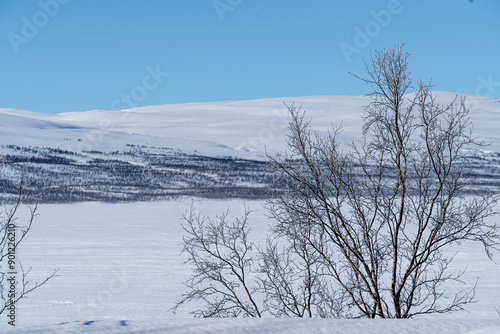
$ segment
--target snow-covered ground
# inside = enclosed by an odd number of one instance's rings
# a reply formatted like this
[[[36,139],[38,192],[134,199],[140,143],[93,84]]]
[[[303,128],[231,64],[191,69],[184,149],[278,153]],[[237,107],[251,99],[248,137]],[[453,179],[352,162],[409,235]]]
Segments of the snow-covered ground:
[[[458,333],[475,334],[500,334],[500,320],[486,320],[482,319],[462,320],[452,320],[448,319],[442,320],[379,320],[313,319],[256,319],[238,318],[236,319],[169,319],[161,321],[107,321],[87,322],[81,321],[15,331],[16,333],[55,334],[95,333],[112,334],[118,333],[143,334],[151,333],[158,334],[220,334],[224,333],[239,334],[306,334],[310,333],[325,334],[427,334],[454,334]]]
[[[483,333],[500,333],[500,319],[495,308],[500,306],[500,266],[488,260],[480,245],[464,244],[449,251],[458,252],[455,261],[456,268],[468,267],[468,271],[464,278],[467,284],[462,288],[471,287],[478,276],[477,303],[469,306],[468,311],[403,321],[394,321],[295,319],[193,319],[189,313],[196,305],[188,304],[176,314],[168,311],[184,290],[182,283],[190,273],[190,267],[182,264],[184,257],[180,255],[183,232],[181,225],[181,214],[193,205],[196,210],[213,217],[230,208],[233,217],[242,215],[244,208],[243,201],[211,201],[186,199],[166,202],[121,204],[87,203],[60,205],[42,205],[32,230],[18,251],[18,258],[25,267],[32,266],[32,281],[38,281],[59,267],[59,275],[18,303],[16,323],[20,333],[311,333],[462,333],[494,326],[498,332],[487,331]],[[250,216],[251,238],[255,243],[264,242],[269,223],[262,201],[246,201],[247,205],[255,212]],[[8,332],[7,319],[2,315],[0,332]],[[19,226],[27,213],[25,209],[20,215]]]
[[[58,276],[17,304],[16,315],[17,332],[22,333],[347,333],[489,333],[500,333],[500,318],[495,308],[500,308],[500,266],[488,260],[480,245],[466,243],[448,250],[456,255],[453,269],[468,267],[464,279],[466,285],[449,289],[471,287],[479,277],[476,297],[478,302],[469,306],[467,312],[424,317],[405,321],[312,319],[193,319],[189,312],[198,305],[188,304],[175,314],[169,311],[184,290],[183,283],[191,272],[191,267],[183,265],[181,215],[193,203],[196,210],[206,215],[215,216],[230,208],[234,216],[241,216],[245,205],[239,200],[210,201],[195,199],[181,199],[164,202],[110,204],[89,202],[76,204],[42,205],[32,229],[17,251],[17,258],[26,267],[32,267],[31,282],[39,281],[59,268]],[[93,151],[110,152],[116,150],[121,152],[130,144],[147,146],[151,150],[167,148],[181,152],[212,156],[230,156],[249,159],[265,159],[265,149],[269,153],[284,151],[289,116],[282,102],[303,105],[314,131],[323,132],[333,125],[343,124],[342,138],[348,141],[360,138],[363,109],[370,101],[367,97],[319,96],[156,106],[117,111],[100,110],[52,115],[13,109],[0,109],[0,155],[12,151],[7,145],[59,148],[73,152]],[[471,109],[471,119],[475,124],[475,135],[480,139],[493,142],[488,151],[500,152],[498,129],[500,122],[500,101],[496,98],[468,96],[467,101]],[[251,240],[258,243],[265,241],[269,223],[262,201],[246,201],[247,206],[256,211],[250,216]],[[0,315],[0,334],[13,332],[5,315]],[[446,102],[453,98],[454,93],[438,92],[439,101]],[[19,226],[28,215],[25,209],[20,215]]]

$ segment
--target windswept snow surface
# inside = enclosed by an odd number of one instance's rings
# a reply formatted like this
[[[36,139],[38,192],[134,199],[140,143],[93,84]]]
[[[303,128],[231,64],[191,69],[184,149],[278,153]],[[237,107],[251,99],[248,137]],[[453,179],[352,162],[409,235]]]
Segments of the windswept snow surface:
[[[21,146],[42,146],[53,147],[71,151],[109,151],[119,149],[126,144],[130,144],[174,148],[184,152],[212,156],[231,156],[250,159],[265,159],[265,150],[269,153],[282,152],[286,146],[286,137],[289,114],[285,106],[293,103],[307,112],[306,119],[312,118],[311,129],[323,134],[333,126],[343,125],[342,139],[349,142],[360,138],[364,107],[370,103],[370,98],[361,96],[308,96],[310,97],[276,98],[255,100],[163,105],[134,108],[120,111],[97,110],[56,114],[46,114],[13,109],[0,109],[0,142]],[[466,95],[466,103],[471,109],[470,117],[475,126],[475,133],[477,137],[493,144],[488,150],[500,152],[500,144],[497,127],[500,122],[500,100],[497,98]],[[456,93],[436,92],[437,102],[448,103],[457,97]]]
[[[469,269],[464,277],[465,285],[449,286],[450,290],[471,288],[478,277],[477,303],[469,306],[468,311],[403,321],[329,320],[265,319],[261,320],[241,319],[208,320],[192,318],[189,312],[202,305],[186,304],[175,315],[169,310],[185,289],[182,283],[188,278],[192,268],[183,264],[184,255],[180,255],[183,232],[181,225],[181,214],[193,205],[196,210],[213,217],[230,208],[232,217],[240,217],[244,209],[243,201],[214,201],[188,199],[168,202],[119,204],[87,203],[60,205],[42,205],[32,230],[18,250],[18,258],[25,267],[32,267],[31,282],[39,281],[59,267],[58,276],[19,302],[17,307],[16,324],[21,333],[311,333],[463,333],[488,327],[500,328],[500,320],[496,310],[500,305],[500,267],[487,259],[481,245],[465,244],[449,250],[452,254],[457,253],[452,270]],[[264,243],[269,224],[262,201],[245,202],[255,212],[250,216],[251,242]],[[0,332],[8,332],[7,319],[3,314],[0,319]],[[18,224],[28,213],[24,207]]]
[[[266,334],[366,334],[425,334],[429,333],[448,334],[464,333],[469,334],[500,334],[500,320],[471,320],[465,321],[449,320],[382,320],[308,319],[239,319],[172,319],[165,321],[142,322],[138,321],[80,321],[17,331],[15,333],[58,334],[96,333],[144,334],[148,333],[167,334],[220,334],[224,333],[237,334],[253,334],[257,333]]]

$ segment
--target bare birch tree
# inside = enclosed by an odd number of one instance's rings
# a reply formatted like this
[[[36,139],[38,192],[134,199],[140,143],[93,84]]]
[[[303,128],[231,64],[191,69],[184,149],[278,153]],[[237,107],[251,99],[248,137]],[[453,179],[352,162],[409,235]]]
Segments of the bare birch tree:
[[[284,247],[280,250],[277,242],[269,238],[265,248],[258,253],[259,271],[263,276],[259,277],[260,284],[258,289],[266,296],[263,303],[265,311],[276,317],[304,317],[337,318],[342,316],[343,301],[332,288],[328,281],[321,273],[322,263],[321,258],[301,236],[305,231],[297,231],[296,237],[287,239]]]
[[[253,271],[253,258],[251,253],[253,245],[248,239],[249,230],[247,223],[250,212],[247,207],[242,218],[238,218],[233,221],[228,220],[229,210],[215,219],[197,214],[193,208],[183,216],[185,222],[184,229],[188,236],[184,238],[184,246],[183,251],[189,255],[186,263],[194,266],[194,275],[185,283],[189,289],[176,304],[173,308],[174,312],[186,302],[199,300],[204,302],[204,308],[191,312],[197,317],[235,317],[240,316],[261,317],[261,311],[254,298],[255,290],[254,280],[250,276]]]
[[[481,242],[489,258],[499,242],[498,225],[487,218],[496,214],[494,207],[499,197],[491,194],[466,196],[464,173],[467,162],[463,149],[479,144],[472,135],[472,125],[468,117],[469,111],[463,99],[457,99],[446,105],[438,104],[429,84],[419,83],[417,93],[406,96],[412,84],[408,71],[408,55],[400,46],[372,54],[371,63],[366,65],[367,76],[361,79],[372,86],[372,102],[365,109],[363,143],[350,145],[351,149],[345,152],[340,148],[339,133],[335,128],[328,136],[312,135],[301,110],[293,105],[288,107],[292,117],[288,139],[289,152],[284,156],[270,157],[272,170],[281,184],[287,184],[286,192],[277,194],[269,203],[269,210],[277,222],[275,230],[286,236],[301,230],[307,230],[299,236],[313,254],[309,256],[321,259],[320,273],[334,282],[344,299],[344,316],[394,318],[409,318],[420,314],[443,313],[461,310],[474,300],[475,288],[460,292],[446,292],[450,283],[459,282],[463,273],[448,270],[453,257],[444,251],[451,245],[466,241]]]
[[[284,156],[269,157],[271,170],[275,176],[278,191],[268,203],[269,214],[276,222],[265,248],[258,251],[255,265],[251,252],[254,245],[248,241],[248,209],[242,219],[229,223],[226,213],[215,221],[190,212],[184,216],[188,237],[184,239],[184,249],[196,271],[187,284],[190,289],[176,305],[174,310],[187,301],[203,300],[206,308],[193,312],[198,316],[210,317],[233,316],[261,316],[264,312],[276,316],[305,317],[331,317],[408,318],[423,314],[446,313],[461,310],[468,304],[474,302],[475,286],[458,292],[446,290],[461,282],[464,271],[453,271],[448,267],[454,258],[449,246],[471,241],[483,244],[487,257],[492,257],[492,250],[498,250],[499,226],[492,220],[499,197],[493,193],[467,194],[465,175],[467,160],[464,150],[475,145],[485,145],[473,138],[469,112],[464,100],[456,98],[447,105],[438,104],[429,84],[419,82],[417,93],[407,94],[412,85],[407,68],[409,55],[400,46],[372,54],[371,63],[366,65],[367,76],[361,79],[372,86],[372,103],[366,106],[362,142],[349,144],[350,150],[342,150],[338,129],[334,129],[326,136],[313,135],[302,111],[293,105],[287,107],[292,117],[289,126],[288,151]]]
[[[260,317],[265,313],[278,317],[338,317],[342,306],[337,297],[319,270],[321,259],[299,235],[299,230],[293,237],[285,238],[281,243],[286,245],[280,250],[277,241],[269,238],[265,248],[260,249],[249,240],[248,218],[251,212],[246,206],[243,217],[230,221],[228,211],[214,219],[194,212],[192,208],[183,215],[185,223],[183,227],[188,236],[183,239],[184,245],[183,252],[188,254],[187,264],[193,266],[194,272],[185,284],[188,289],[172,309],[175,313],[184,303],[200,301],[204,304],[192,312],[196,317],[235,317],[239,316]]]

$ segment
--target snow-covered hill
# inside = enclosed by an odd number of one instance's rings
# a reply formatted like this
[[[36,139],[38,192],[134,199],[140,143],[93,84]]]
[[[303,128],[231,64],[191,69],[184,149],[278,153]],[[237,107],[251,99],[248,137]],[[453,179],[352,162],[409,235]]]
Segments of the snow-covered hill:
[[[136,108],[119,111],[97,110],[56,114],[46,114],[13,109],[0,108],[0,140],[2,145],[11,144],[21,146],[43,146],[72,151],[110,151],[118,149],[127,144],[175,148],[187,153],[197,153],[210,156],[234,156],[248,159],[263,158],[266,147],[269,152],[282,151],[285,147],[286,127],[290,117],[284,104],[302,105],[307,112],[306,117],[313,119],[312,126],[314,130],[325,131],[333,126],[343,125],[343,138],[348,141],[359,138],[364,107],[370,103],[370,97],[354,96],[310,96],[305,97],[260,99],[260,100],[161,105]],[[497,127],[500,122],[500,100],[496,98],[467,95],[466,102],[471,108],[471,120],[475,125],[475,133],[479,138],[493,142],[491,150],[500,152],[500,136]],[[451,102],[458,94],[446,92],[436,92],[439,101],[444,103]]]
[[[29,162],[28,174],[35,180],[34,185],[45,190],[42,202],[115,201],[157,200],[185,195],[218,198],[264,198],[273,179],[265,171],[266,155],[285,151],[287,128],[290,117],[285,104],[300,106],[312,120],[311,129],[319,133],[325,133],[332,127],[342,125],[341,141],[352,142],[360,139],[364,108],[371,101],[369,97],[349,96],[313,96],[305,97],[150,106],[119,111],[97,110],[56,114],[45,114],[14,109],[0,109],[0,158],[5,163],[0,177],[3,182],[1,197],[6,199],[16,193],[15,182],[20,171]],[[471,109],[470,117],[475,126],[475,135],[481,140],[492,143],[486,150],[470,152],[471,160],[469,176],[472,190],[477,191],[486,188],[500,191],[500,136],[496,127],[500,124],[500,101],[496,98],[466,96],[467,101]],[[456,93],[437,92],[438,100],[446,104],[458,97]],[[26,192],[34,196],[27,199],[34,202],[37,189]]]

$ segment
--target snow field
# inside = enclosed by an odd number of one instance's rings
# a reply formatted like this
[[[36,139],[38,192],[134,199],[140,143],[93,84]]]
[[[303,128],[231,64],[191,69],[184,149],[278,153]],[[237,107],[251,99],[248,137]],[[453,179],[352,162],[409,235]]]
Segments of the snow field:
[[[274,153],[283,152],[286,146],[287,127],[290,117],[285,105],[294,103],[306,111],[306,120],[312,119],[311,130],[324,133],[334,126],[343,125],[341,140],[349,142],[360,139],[362,128],[364,107],[371,103],[371,98],[364,96],[307,96],[275,98],[241,101],[226,101],[202,103],[172,104],[134,108],[121,111],[101,110],[55,114],[38,113],[15,109],[0,108],[0,142],[22,146],[42,146],[74,151],[107,151],[122,150],[125,144],[145,145],[149,147],[168,147],[179,149],[185,153],[193,153],[210,156],[231,156],[249,159],[266,159],[265,152]],[[500,145],[497,128],[500,121],[499,103],[498,98],[466,95],[466,104],[471,108],[470,117],[475,126],[474,135],[480,139],[493,144],[488,150],[500,152]],[[447,92],[435,92],[438,102],[449,104],[458,94]],[[412,94],[406,96],[411,99]]]
[[[183,264],[184,256],[179,256],[182,246],[181,214],[193,205],[198,212],[214,217],[230,208],[232,217],[241,216],[244,210],[244,203],[238,200],[224,201],[211,201],[186,199],[178,201],[124,204],[86,203],[63,205],[42,205],[32,229],[18,250],[18,258],[25,267],[32,267],[31,281],[39,281],[59,267],[58,276],[17,304],[17,327],[32,333],[216,333],[224,332],[241,333],[308,333],[312,328],[319,333],[463,333],[488,327],[500,327],[500,320],[495,309],[500,307],[500,267],[486,258],[481,245],[465,244],[451,250],[456,256],[453,269],[469,268],[463,280],[468,284],[450,288],[464,289],[473,285],[478,276],[477,303],[468,306],[468,312],[462,312],[424,317],[406,321],[389,321],[298,319],[193,319],[188,312],[202,305],[191,303],[181,307],[176,315],[168,311],[185,289],[182,283],[191,274],[191,268]],[[255,212],[250,215],[251,240],[257,243],[264,243],[269,224],[262,201],[246,201],[246,205]],[[7,319],[2,316],[0,331],[8,330]],[[27,213],[24,209],[17,224],[22,225]]]

